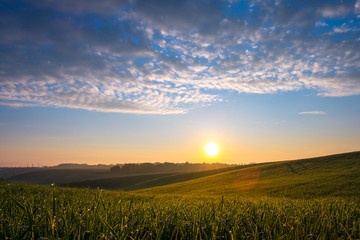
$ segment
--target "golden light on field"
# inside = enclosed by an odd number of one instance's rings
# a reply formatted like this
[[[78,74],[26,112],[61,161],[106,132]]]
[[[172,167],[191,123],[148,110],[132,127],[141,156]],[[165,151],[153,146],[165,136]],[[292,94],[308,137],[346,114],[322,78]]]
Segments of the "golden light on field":
[[[207,143],[205,147],[205,151],[207,155],[211,157],[215,157],[218,153],[219,152],[219,148],[217,144],[213,142],[209,142],[211,143]]]

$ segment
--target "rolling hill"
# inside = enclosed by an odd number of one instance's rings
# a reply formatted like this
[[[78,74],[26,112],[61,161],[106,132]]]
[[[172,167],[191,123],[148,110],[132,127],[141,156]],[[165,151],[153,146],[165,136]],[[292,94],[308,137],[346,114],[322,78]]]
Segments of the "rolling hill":
[[[38,170],[17,175],[9,178],[9,181],[37,184],[55,184],[70,187],[98,188],[111,190],[132,191],[141,193],[162,194],[196,194],[217,195],[222,194],[251,195],[262,195],[284,197],[291,197],[352,196],[360,196],[360,151],[306,159],[248,165],[193,172],[180,172],[149,174],[125,176],[113,176],[103,169],[56,169]]]
[[[40,168],[35,170],[26,172],[12,176],[6,179],[7,181],[14,182],[22,183],[37,184],[48,185],[54,183],[57,185],[75,181],[79,181],[91,179],[102,178],[109,176],[109,170],[104,168],[94,169],[77,169],[79,168],[71,169],[44,169]]]
[[[283,197],[294,197],[299,198],[306,197],[339,196],[360,197],[360,152],[347,153],[314,158],[256,165],[203,177],[191,180],[135,191],[139,193],[164,194],[204,194],[217,195],[221,194],[260,195]]]
[[[304,197],[339,196],[360,196],[360,151],[326,156],[306,159],[249,165],[205,171],[178,173],[149,174],[143,175],[107,178],[72,182],[63,186],[76,187],[99,188],[112,190],[133,191],[137,193],[164,194],[180,194],[191,195],[195,194],[210,195],[226,195],[230,194],[259,196],[260,195],[283,197],[293,197],[300,198]]]
[[[230,171],[236,169],[242,168],[244,166],[239,166],[235,167],[223,168],[213,170],[201,171],[194,172],[168,173],[137,175],[118,177],[107,178],[90,180],[74,182],[66,184],[62,186],[73,187],[100,188],[104,189],[113,190],[119,190],[128,191],[148,188],[170,184],[179,182],[183,182],[212,175],[218,174],[224,172]]]
[[[101,182],[104,182],[104,188],[115,189],[122,189],[122,186],[112,186],[112,182],[117,183],[122,177],[133,176],[148,175],[150,176],[138,177],[123,178],[126,180],[120,182],[138,182],[142,179],[145,181],[154,177],[159,173],[158,177],[166,176],[170,173],[176,175],[179,173],[185,173],[215,170],[214,173],[218,173],[216,170],[225,168],[234,167],[234,165],[223,164],[219,163],[173,163],[166,162],[162,163],[138,163],[124,164],[121,166],[117,165],[112,167],[108,165],[100,165],[74,164],[70,163],[66,164],[62,164],[53,167],[33,168],[0,168],[0,179],[2,178],[7,181],[12,182],[35,184],[48,185],[54,183],[58,185],[97,179]],[[105,178],[114,178],[114,180],[106,181]],[[149,185],[150,187],[159,186],[159,184]],[[91,181],[85,184],[90,184],[90,188],[93,185]],[[190,176],[190,178],[183,178],[188,180],[195,178]]]

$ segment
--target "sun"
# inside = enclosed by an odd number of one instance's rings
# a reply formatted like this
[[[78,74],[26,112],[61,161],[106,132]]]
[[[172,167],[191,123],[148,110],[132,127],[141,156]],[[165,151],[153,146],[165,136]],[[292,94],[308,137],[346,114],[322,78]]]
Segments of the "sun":
[[[208,156],[210,157],[214,157],[218,154],[219,150],[219,148],[217,144],[213,142],[209,142],[211,143],[207,143],[205,147],[205,151]]]

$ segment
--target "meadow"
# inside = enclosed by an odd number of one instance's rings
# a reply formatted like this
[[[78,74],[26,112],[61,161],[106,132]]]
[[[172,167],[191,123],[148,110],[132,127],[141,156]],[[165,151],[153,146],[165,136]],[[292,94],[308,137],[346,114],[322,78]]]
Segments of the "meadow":
[[[39,186],[1,183],[2,191],[0,201],[1,208],[0,239],[156,239],[329,239],[358,239],[360,235],[360,204],[357,200],[335,198],[299,199],[264,197],[213,196],[167,195],[136,194],[121,192],[114,192],[99,190],[60,188],[53,186]]]
[[[54,185],[46,186],[0,182],[0,239],[360,239],[359,163],[359,152],[318,158],[266,164],[233,170],[186,181],[128,192],[98,189],[61,187]]]

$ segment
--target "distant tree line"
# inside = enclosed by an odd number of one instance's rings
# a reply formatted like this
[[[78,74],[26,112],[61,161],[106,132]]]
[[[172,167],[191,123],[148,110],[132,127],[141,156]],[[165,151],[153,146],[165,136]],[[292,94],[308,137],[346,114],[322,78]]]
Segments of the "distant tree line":
[[[221,168],[235,166],[233,165],[218,163],[187,163],[189,162],[183,163],[175,163],[165,162],[163,163],[130,163],[122,165],[116,165],[110,168],[110,174],[130,174],[151,173],[174,172],[197,171],[205,170],[209,170]]]
[[[49,166],[51,167],[46,166],[42,167],[45,168],[67,168],[71,169],[82,168],[84,169],[89,168],[108,168],[113,165],[109,165],[103,164],[90,165],[83,163],[84,164],[72,163],[64,163],[54,166]]]

